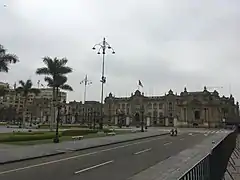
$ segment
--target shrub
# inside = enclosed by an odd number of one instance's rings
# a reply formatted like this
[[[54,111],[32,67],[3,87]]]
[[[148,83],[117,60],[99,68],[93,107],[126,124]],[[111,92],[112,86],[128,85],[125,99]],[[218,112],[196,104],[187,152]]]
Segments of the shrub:
[[[93,133],[97,133],[99,131],[95,130],[87,129],[83,129],[81,130],[67,130],[62,132],[62,136],[73,136],[84,135]]]

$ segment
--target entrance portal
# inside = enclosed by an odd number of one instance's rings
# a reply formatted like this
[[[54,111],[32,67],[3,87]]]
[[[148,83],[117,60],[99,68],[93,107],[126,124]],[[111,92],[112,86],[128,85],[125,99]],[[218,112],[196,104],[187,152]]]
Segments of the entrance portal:
[[[195,120],[199,120],[200,118],[200,111],[195,111],[194,115],[195,119]]]

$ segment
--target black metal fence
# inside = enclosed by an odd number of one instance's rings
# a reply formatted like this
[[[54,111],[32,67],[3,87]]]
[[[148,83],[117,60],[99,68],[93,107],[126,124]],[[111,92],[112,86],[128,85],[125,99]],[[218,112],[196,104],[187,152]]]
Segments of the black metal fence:
[[[234,132],[231,133],[227,136],[218,144],[212,149],[211,153],[208,154],[202,159],[194,166],[188,171],[177,180],[200,180],[198,179],[205,180],[221,180],[224,176],[225,171],[226,171],[229,159],[236,146],[236,144],[237,134],[239,130],[236,128]]]

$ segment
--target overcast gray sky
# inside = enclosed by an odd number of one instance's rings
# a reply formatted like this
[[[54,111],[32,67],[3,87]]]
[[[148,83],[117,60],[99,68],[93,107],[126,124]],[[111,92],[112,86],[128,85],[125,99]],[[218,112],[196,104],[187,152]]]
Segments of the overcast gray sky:
[[[73,67],[74,72],[69,77],[69,84],[73,86],[74,92],[69,93],[68,100],[82,100],[84,86],[79,84],[87,73],[93,84],[88,87],[88,100],[100,100],[101,57],[92,50],[92,46],[106,37],[108,42],[116,51],[116,55],[107,54],[106,61],[106,69],[107,83],[105,87],[105,94],[112,92],[117,96],[127,96],[137,89],[137,83],[140,78],[144,86],[143,91],[148,95],[162,95],[171,88],[175,92],[181,92],[186,85],[189,91],[202,90],[204,85],[209,86],[223,86],[223,89],[218,89],[221,94],[229,95],[229,87],[231,83],[231,91],[236,98],[240,99],[239,69],[240,65],[240,24],[240,0],[234,0],[117,0],[0,0],[0,44],[19,56],[21,62],[16,65],[12,65],[9,74],[1,73],[0,80],[12,84],[16,81],[31,78],[36,85],[38,80],[43,81],[43,77],[35,75],[36,68],[43,66],[42,57],[46,56],[55,57],[67,57],[69,61],[69,66]]]

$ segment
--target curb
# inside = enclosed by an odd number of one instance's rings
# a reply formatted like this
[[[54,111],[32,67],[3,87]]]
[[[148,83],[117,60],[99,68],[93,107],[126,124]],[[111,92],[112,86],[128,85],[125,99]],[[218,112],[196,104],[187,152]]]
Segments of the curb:
[[[108,146],[111,145],[118,144],[122,143],[135,141],[138,140],[151,138],[165,135],[167,135],[170,133],[163,133],[161,134],[153,135],[145,137],[142,137],[134,139],[120,141],[109,143],[99,145],[91,146],[89,147],[76,149],[71,152],[74,152],[81,151],[95,148]],[[0,165],[8,164],[13,163],[25,161],[30,160],[39,159],[41,158],[54,156],[68,153],[69,151],[62,150],[62,151],[57,152],[55,153],[43,155],[41,155],[33,157],[19,159],[13,160],[2,162],[0,162]]]
[[[41,158],[54,156],[57,155],[65,154],[67,152],[58,152],[54,153],[45,155],[41,155],[33,157],[19,159],[6,161],[4,162],[0,162],[0,165],[8,164],[13,163],[20,162],[24,161],[37,159]]]

